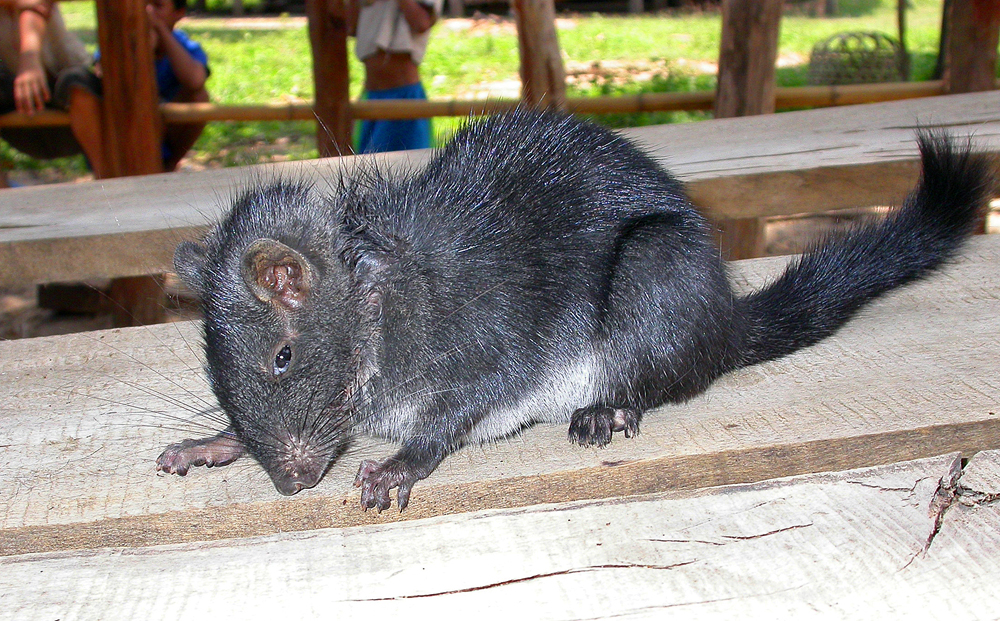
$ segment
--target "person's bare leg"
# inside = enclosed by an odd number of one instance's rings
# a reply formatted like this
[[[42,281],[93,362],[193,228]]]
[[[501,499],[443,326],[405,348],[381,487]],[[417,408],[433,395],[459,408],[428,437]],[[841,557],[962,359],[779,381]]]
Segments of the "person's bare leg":
[[[99,97],[87,89],[79,86],[70,87],[69,103],[70,127],[77,141],[83,150],[92,168],[95,178],[99,179],[107,177],[109,173],[103,150],[103,140],[101,106]]]
[[[179,162],[194,145],[204,130],[205,123],[190,123],[176,124],[170,123],[165,126],[164,139],[170,149],[171,155],[170,159],[164,162],[164,171],[174,171]],[[174,101],[186,103],[202,103],[210,101],[207,90],[202,89],[194,93],[183,93]]]

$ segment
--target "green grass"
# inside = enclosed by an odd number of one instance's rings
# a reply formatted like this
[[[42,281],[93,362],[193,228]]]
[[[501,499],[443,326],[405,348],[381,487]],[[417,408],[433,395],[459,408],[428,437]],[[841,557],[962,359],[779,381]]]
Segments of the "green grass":
[[[703,66],[717,61],[721,20],[717,13],[703,13],[627,16],[593,15],[560,15],[558,35],[566,64],[574,78],[569,90],[571,96],[612,95],[713,89],[716,76]],[[237,104],[312,100],[313,94],[310,45],[302,20],[291,18],[270,19],[266,27],[240,28],[215,15],[185,19],[180,26],[205,47],[211,65],[210,91],[215,102]],[[467,97],[483,85],[518,80],[518,55],[516,35],[510,20],[481,20],[471,29],[467,22],[441,21],[436,27],[421,71],[430,97],[443,99]],[[265,161],[315,157],[315,125],[303,123],[211,123],[193,151],[190,160],[201,166],[241,165]],[[841,8],[851,16],[820,19],[792,14],[784,16],[780,34],[778,83],[782,86],[804,85],[809,52],[816,43],[836,32],[874,30],[896,35],[895,0],[840,0]],[[907,42],[913,58],[913,78],[928,79],[936,57],[940,23],[940,0],[911,0]],[[0,144],[0,158],[6,167],[21,170],[57,169],[71,178],[86,171],[81,157],[53,162],[35,162]],[[93,1],[61,3],[68,25],[92,48],[96,42]],[[699,113],[658,113],[654,114],[601,116],[597,120],[613,126],[682,121],[707,117]],[[356,97],[361,91],[362,66],[351,58],[351,94]],[[635,64],[635,71],[581,71],[595,62],[611,65]],[[460,123],[456,119],[435,119],[436,133],[443,139]],[[225,9],[225,0],[214,0],[208,8]],[[643,72],[641,80],[629,75]]]

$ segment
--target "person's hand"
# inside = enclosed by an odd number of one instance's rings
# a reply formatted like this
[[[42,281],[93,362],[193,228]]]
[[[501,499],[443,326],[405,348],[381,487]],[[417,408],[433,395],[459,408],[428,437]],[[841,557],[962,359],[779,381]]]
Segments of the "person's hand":
[[[162,20],[152,5],[147,4],[146,9],[150,31],[150,38],[152,49],[154,50],[158,49],[159,42],[171,35],[171,28],[167,23]]]
[[[14,95],[17,111],[26,114],[31,115],[44,109],[46,103],[51,97],[46,76],[39,54],[35,53],[22,53],[19,70],[14,82]]]

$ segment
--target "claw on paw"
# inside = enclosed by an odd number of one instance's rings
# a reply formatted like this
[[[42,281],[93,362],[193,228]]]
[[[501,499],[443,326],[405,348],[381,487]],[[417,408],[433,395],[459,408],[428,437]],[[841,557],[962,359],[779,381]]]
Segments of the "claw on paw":
[[[354,485],[361,488],[361,505],[363,509],[375,508],[380,512],[391,507],[390,489],[397,488],[397,502],[400,512],[407,507],[412,487],[420,477],[415,476],[403,462],[396,460],[390,459],[380,463],[369,460],[362,461],[355,479]]]
[[[602,447],[611,443],[613,432],[624,432],[626,437],[630,438],[638,435],[641,416],[637,410],[625,408],[618,409],[607,406],[596,405],[576,410],[573,414],[569,429],[569,440],[582,446],[595,446]]]

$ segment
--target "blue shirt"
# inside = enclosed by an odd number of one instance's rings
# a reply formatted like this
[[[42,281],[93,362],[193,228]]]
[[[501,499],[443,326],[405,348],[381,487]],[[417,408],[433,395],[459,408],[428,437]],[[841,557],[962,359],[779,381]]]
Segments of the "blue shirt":
[[[164,56],[155,60],[155,71],[159,97],[162,102],[174,101],[181,89],[181,85],[176,76],[168,58]],[[191,39],[185,32],[176,29],[172,31],[174,37],[188,52],[193,58],[205,66],[206,74],[210,73],[207,56],[200,44]],[[100,50],[95,53],[95,62],[100,60]]]
[[[156,60],[156,77],[160,101],[173,101],[181,90],[181,86],[172,68],[168,58],[164,56]],[[172,33],[177,41],[181,43],[192,57],[203,65],[208,73],[208,61],[207,56],[200,44],[194,41],[185,33],[179,30],[173,30]]]

